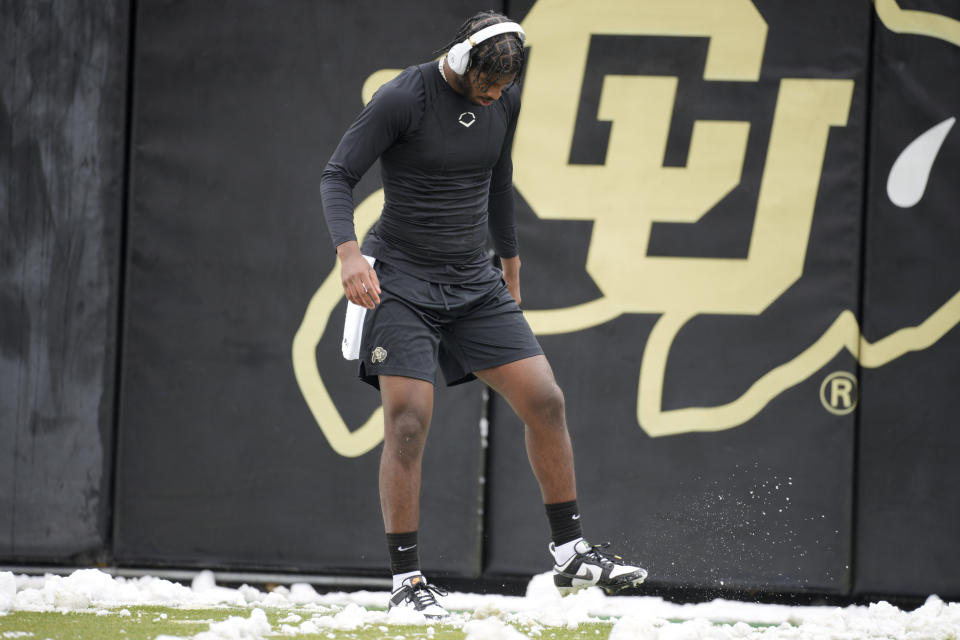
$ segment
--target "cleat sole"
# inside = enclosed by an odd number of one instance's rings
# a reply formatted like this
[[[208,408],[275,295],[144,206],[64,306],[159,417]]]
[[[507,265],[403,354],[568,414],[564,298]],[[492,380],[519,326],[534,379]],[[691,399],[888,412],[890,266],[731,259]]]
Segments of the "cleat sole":
[[[624,581],[619,584],[611,585],[602,587],[607,594],[614,594],[626,589],[638,586],[645,582],[648,574],[645,570],[634,577]]]

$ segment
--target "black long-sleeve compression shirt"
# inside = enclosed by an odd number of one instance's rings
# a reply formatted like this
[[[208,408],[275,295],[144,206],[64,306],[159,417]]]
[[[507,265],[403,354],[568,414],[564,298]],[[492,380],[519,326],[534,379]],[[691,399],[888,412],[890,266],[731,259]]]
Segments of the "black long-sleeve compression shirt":
[[[490,268],[485,245],[489,229],[497,255],[506,258],[517,256],[518,248],[513,204],[511,147],[520,107],[519,90],[511,86],[502,92],[501,99],[486,107],[473,104],[446,84],[434,61],[409,68],[379,89],[344,135],[321,176],[321,194],[324,213],[334,246],[355,239],[352,189],[379,156],[385,201],[381,216],[363,242],[363,252],[429,281],[451,283],[468,281]]]

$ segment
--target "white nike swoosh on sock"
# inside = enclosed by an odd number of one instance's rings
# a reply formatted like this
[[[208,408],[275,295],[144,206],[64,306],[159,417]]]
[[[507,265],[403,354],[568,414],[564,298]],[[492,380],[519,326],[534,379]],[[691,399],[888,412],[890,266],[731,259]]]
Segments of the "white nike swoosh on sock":
[[[410,550],[416,547],[417,546],[416,544],[408,547],[405,547],[401,546],[397,547],[397,551],[401,552]]]

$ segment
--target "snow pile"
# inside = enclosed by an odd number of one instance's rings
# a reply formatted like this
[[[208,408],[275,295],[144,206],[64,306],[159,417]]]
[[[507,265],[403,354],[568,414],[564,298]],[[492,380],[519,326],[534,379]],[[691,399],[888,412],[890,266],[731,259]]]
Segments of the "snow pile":
[[[194,640],[258,640],[272,633],[286,636],[323,635],[374,627],[387,634],[393,625],[419,625],[432,632],[434,625],[462,629],[468,640],[540,638],[549,636],[548,628],[576,628],[583,623],[603,621],[613,623],[610,640],[683,640],[705,638],[720,640],[811,640],[823,638],[864,639],[892,638],[957,640],[960,636],[960,603],[947,604],[933,595],[916,611],[906,612],[885,602],[843,608],[766,605],[718,600],[706,603],[679,605],[652,597],[628,596],[607,597],[599,588],[588,589],[561,599],[549,573],[532,578],[524,597],[453,593],[443,599],[443,604],[454,613],[442,622],[426,620],[420,613],[399,609],[384,611],[389,593],[364,591],[319,594],[308,584],[296,584],[266,593],[246,585],[235,589],[218,586],[212,572],[201,572],[189,587],[153,577],[130,579],[116,578],[95,569],[84,569],[67,576],[26,577],[0,572],[0,615],[10,611],[91,611],[105,615],[131,615],[124,607],[150,605],[193,608],[227,605],[251,609],[249,617],[236,616],[211,625],[209,630],[194,636]],[[263,609],[286,610],[273,629]]]
[[[743,622],[721,624],[705,618],[696,618],[678,623],[641,614],[628,614],[617,620],[608,640],[687,640],[700,639],[723,640],[765,640],[778,639],[815,640],[831,638],[857,640],[883,639],[956,640],[960,631],[960,604],[947,604],[932,595],[923,606],[912,612],[905,612],[885,602],[872,604],[867,607],[853,606],[845,608],[811,608],[815,615],[810,615],[801,607],[794,608],[796,616],[775,626],[753,627]]]
[[[15,601],[17,590],[16,583],[13,574],[9,572],[0,572],[0,612],[12,609]]]
[[[272,628],[263,609],[255,608],[248,619],[238,616],[232,616],[221,622],[212,623],[209,631],[203,632],[193,636],[193,640],[260,640],[267,634],[272,633]],[[155,640],[185,640],[181,637],[165,635],[159,635]]]
[[[10,572],[0,573],[0,610],[69,610],[88,609],[92,607],[117,607],[133,605],[200,606],[233,605],[244,606],[251,604],[241,591],[216,586],[212,572],[202,572],[193,582],[192,588],[166,580],[150,577],[133,579],[115,578],[97,569],[80,569],[68,576],[49,575],[39,578],[21,576],[15,578]]]
[[[272,632],[272,627],[262,609],[255,608],[249,618],[232,616],[222,622],[212,623],[209,631],[195,635],[193,640],[257,640]]]
[[[466,635],[466,640],[526,640],[528,636],[526,636],[497,618],[484,618],[466,622],[463,626],[463,630]]]

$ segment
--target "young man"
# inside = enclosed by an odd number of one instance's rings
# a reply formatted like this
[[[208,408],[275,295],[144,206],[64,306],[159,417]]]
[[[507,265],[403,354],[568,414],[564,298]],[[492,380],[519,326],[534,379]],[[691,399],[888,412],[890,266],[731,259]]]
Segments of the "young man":
[[[440,591],[426,582],[419,570],[418,537],[421,458],[431,419],[438,361],[449,386],[478,377],[505,398],[524,422],[528,456],[541,489],[551,531],[555,583],[563,593],[594,584],[613,591],[643,582],[647,572],[584,542],[577,503],[572,449],[565,421],[564,399],[543,352],[520,310],[519,259],[513,207],[511,148],[520,105],[516,82],[524,65],[524,36],[521,27],[496,12],[483,12],[466,20],[440,60],[408,68],[377,92],[343,137],[322,175],[321,189],[324,211],[340,263],[346,298],[367,309],[361,342],[360,378],[380,388],[386,428],[378,483],[395,587],[388,606],[409,607],[435,618],[446,614],[434,596]],[[376,159],[380,158],[385,201],[382,215],[359,248],[353,222],[352,188]],[[489,230],[503,270],[492,267],[485,245]],[[372,268],[362,255],[377,259]]]

